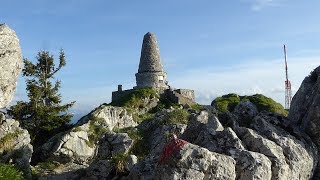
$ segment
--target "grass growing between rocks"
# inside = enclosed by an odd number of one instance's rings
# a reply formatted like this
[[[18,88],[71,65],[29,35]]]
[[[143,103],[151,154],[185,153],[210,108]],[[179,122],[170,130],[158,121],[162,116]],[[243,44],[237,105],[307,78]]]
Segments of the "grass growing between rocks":
[[[150,88],[144,88],[140,89],[134,90],[117,101],[111,102],[110,105],[122,107],[126,107],[132,109],[136,109],[145,107],[144,106],[143,99],[148,98],[148,99],[159,98],[159,96],[157,92],[154,89]]]
[[[160,100],[157,105],[157,106],[153,108],[148,112],[153,113],[155,113],[163,109],[168,109],[172,108],[177,109],[181,107],[182,106],[176,103],[171,102],[169,99],[167,99],[163,98],[165,99],[160,99]]]
[[[197,104],[190,105],[192,106],[190,107],[198,113],[203,109],[203,106],[199,104],[195,103]]]
[[[189,114],[186,110],[182,109],[176,109],[172,111],[165,115],[164,120],[162,122],[163,125],[176,124],[187,124],[189,119]]]
[[[267,111],[277,113],[286,116],[288,115],[288,111],[284,109],[284,108],[281,104],[276,102],[272,99],[260,94],[256,94],[251,96],[240,96],[236,94],[228,94],[215,98],[211,104],[212,105],[217,109],[219,113],[223,113],[227,111],[228,111],[232,112],[238,103],[243,100],[248,100],[257,106],[259,112],[264,110]]]
[[[82,128],[78,126],[78,127],[73,128],[72,131],[73,132],[77,132],[82,131]]]
[[[140,114],[140,115],[136,113],[134,114],[133,115],[133,120],[139,124],[140,123],[147,120],[151,120],[153,119],[155,115],[154,113],[147,112],[143,114]]]
[[[115,168],[116,174],[121,174],[126,172],[125,167],[127,160],[128,156],[129,155],[125,153],[122,153],[112,156],[111,161]]]
[[[0,148],[1,148],[5,151],[9,151],[13,149],[14,144],[13,140],[17,137],[22,133],[22,130],[17,130],[11,133],[6,134],[3,138],[0,139]]]
[[[91,120],[89,126],[88,139],[90,140],[87,143],[88,146],[92,148],[94,147],[94,143],[95,145],[100,139],[100,138],[109,130],[101,125],[102,124],[104,123],[104,119],[95,117],[91,117]]]
[[[61,164],[55,161],[53,161],[49,159],[44,162],[40,162],[35,166],[33,167],[32,172],[32,176],[36,178],[34,179],[37,179],[37,177],[46,173],[54,171],[54,169],[58,168],[60,165]]]
[[[127,133],[129,137],[133,140],[133,144],[129,151],[129,154],[133,154],[137,156],[139,158],[137,159],[142,159],[146,157],[149,154],[150,150],[148,146],[147,137],[148,139],[148,132],[145,132],[136,128],[128,127],[129,128],[115,129],[113,130],[114,132],[119,133]]]
[[[17,169],[17,168],[12,165],[4,164],[0,163],[0,179],[3,180],[20,180],[24,179],[23,177],[23,173]]]

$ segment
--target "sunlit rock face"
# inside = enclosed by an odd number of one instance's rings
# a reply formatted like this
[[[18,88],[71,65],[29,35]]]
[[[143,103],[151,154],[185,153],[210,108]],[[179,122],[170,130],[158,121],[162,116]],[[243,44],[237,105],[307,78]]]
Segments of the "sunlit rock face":
[[[0,108],[6,107],[11,101],[13,97],[16,88],[17,82],[17,77],[21,71],[22,63],[22,55],[18,37],[17,37],[16,33],[5,24],[1,24],[0,27]]]

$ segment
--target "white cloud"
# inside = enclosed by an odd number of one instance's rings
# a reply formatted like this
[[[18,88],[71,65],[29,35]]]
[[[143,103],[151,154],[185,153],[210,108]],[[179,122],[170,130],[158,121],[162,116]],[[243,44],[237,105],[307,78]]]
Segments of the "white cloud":
[[[255,11],[259,11],[267,7],[274,6],[279,6],[282,1],[285,1],[283,0],[248,0],[247,3],[248,1],[251,5],[251,10]]]
[[[259,60],[248,62],[244,64],[236,65],[227,68],[219,67],[212,67],[193,70],[188,71],[186,76],[174,78],[171,81],[172,86],[182,88],[188,88],[196,90],[196,96],[197,102],[204,104],[210,104],[215,97],[230,93],[236,93],[242,95],[249,95],[259,93],[272,98],[278,102],[284,105],[284,86],[285,76],[283,59],[277,59],[273,60]],[[315,68],[320,65],[320,56],[315,56],[311,57],[289,58],[289,78],[292,84],[292,89],[293,95],[298,89],[303,79]]]

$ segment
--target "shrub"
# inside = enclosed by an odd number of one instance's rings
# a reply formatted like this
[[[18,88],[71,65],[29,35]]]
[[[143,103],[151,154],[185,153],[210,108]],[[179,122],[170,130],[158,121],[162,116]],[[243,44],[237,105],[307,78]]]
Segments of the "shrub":
[[[245,96],[244,95],[243,99],[247,98],[247,99],[257,106],[259,112],[260,111],[266,110],[266,111],[278,113],[283,115],[286,116],[288,115],[288,111],[284,109],[284,108],[281,104],[276,102],[272,99],[260,94],[254,94],[256,95],[248,96],[249,97]]]
[[[12,165],[4,164],[0,163],[0,179],[11,180],[22,180],[23,178],[23,173],[17,169],[17,168]]]
[[[284,108],[281,104],[276,102],[270,98],[260,94],[256,94],[251,96],[239,96],[236,94],[228,94],[214,99],[211,105],[215,107],[218,111],[219,113],[223,113],[227,111],[233,111],[236,105],[241,101],[246,99],[248,100],[257,106],[259,112],[264,110],[267,111],[281,114],[285,116],[289,115],[288,114],[288,111],[284,109]]]
[[[228,94],[220,97],[218,97],[213,101],[211,105],[215,106],[215,107],[218,111],[219,112],[226,112],[227,110],[232,111],[235,107],[240,101],[240,97],[236,94]]]

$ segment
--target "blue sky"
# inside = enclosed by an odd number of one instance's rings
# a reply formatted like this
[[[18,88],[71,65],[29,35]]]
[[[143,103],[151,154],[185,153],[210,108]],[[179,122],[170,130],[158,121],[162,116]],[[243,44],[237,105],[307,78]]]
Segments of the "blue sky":
[[[153,32],[157,37],[164,66],[168,76],[169,84],[174,87],[195,89],[198,103],[209,104],[217,96],[229,93],[247,94],[262,93],[283,104],[284,100],[284,81],[283,44],[287,45],[289,68],[289,74],[295,93],[304,77],[313,69],[320,64],[320,26],[319,22],[320,12],[320,1],[314,0],[234,0],[226,1],[198,0],[169,0],[153,1],[141,0],[131,1],[120,0],[116,1],[102,0],[30,0],[26,1],[10,0],[1,1],[0,12],[0,23],[6,23],[16,32],[19,37],[24,57],[34,61],[38,50],[48,50],[57,56],[60,48],[65,49],[67,60],[67,65],[56,77],[62,81],[61,93],[65,102],[76,100],[76,104],[72,111],[78,116],[83,115],[102,103],[110,101],[112,91],[117,89],[117,84],[123,84],[124,88],[132,88],[135,84],[135,76],[138,66],[143,35],[149,31]],[[16,94],[14,100],[26,99],[25,84],[24,79],[20,77]]]

